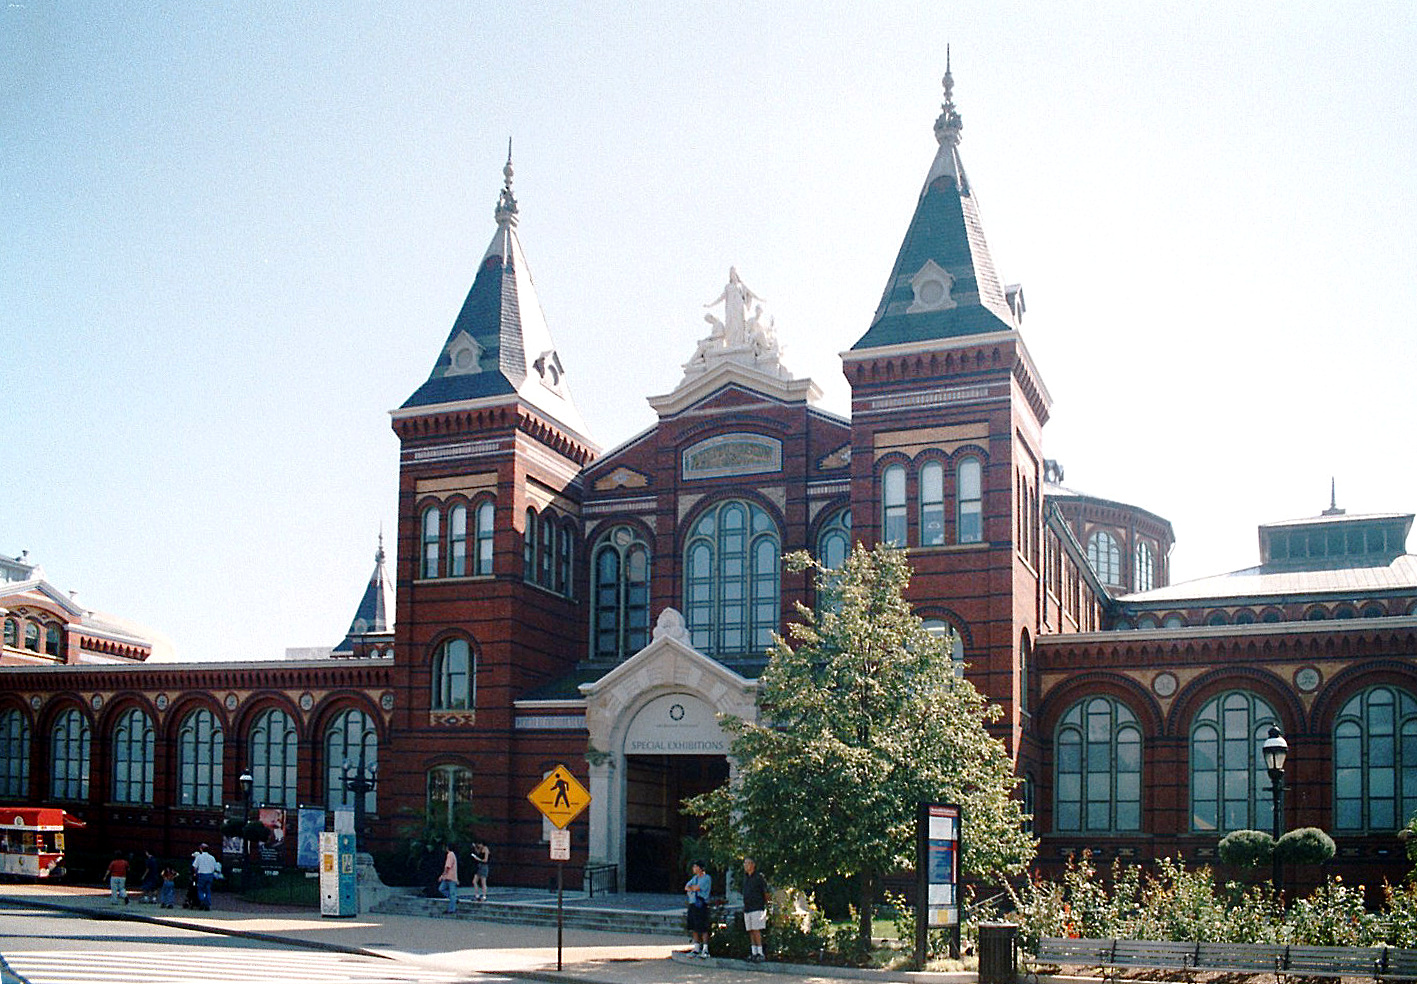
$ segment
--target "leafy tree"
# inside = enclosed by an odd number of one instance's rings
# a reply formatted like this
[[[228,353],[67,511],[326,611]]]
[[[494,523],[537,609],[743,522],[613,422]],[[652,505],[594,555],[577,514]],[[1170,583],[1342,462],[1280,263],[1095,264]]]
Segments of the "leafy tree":
[[[1224,863],[1240,867],[1257,868],[1270,863],[1275,849],[1275,839],[1267,832],[1248,829],[1234,830],[1219,841],[1218,848],[1218,856]]]
[[[779,883],[807,887],[839,875],[855,881],[861,942],[869,947],[872,901],[883,874],[913,866],[916,805],[922,801],[952,801],[962,806],[962,860],[966,873],[993,881],[1024,870],[1037,845],[1024,830],[1020,804],[1010,794],[1018,782],[1003,744],[989,735],[986,725],[1001,714],[968,681],[954,676],[947,640],[930,635],[903,596],[911,573],[904,552],[884,545],[869,549],[858,544],[838,570],[826,570],[802,552],[787,557],[789,569],[815,571],[819,603],[815,611],[800,604],[789,632],[797,647],[777,637],[758,685],[762,723],[725,718],[739,772],[736,781],[686,802],[687,810],[704,818],[709,838],[724,855],[752,854]]]

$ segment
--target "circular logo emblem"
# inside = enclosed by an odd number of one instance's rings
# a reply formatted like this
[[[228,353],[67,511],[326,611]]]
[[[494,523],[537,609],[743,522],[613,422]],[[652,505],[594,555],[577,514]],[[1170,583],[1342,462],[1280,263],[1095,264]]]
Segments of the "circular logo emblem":
[[[37,710],[42,706],[42,698],[38,695],[32,695],[30,699],[30,704],[33,710]]]
[[[679,721],[683,719],[686,713],[683,705],[676,703],[669,708],[669,715],[672,720]]]
[[[385,710],[392,710],[395,703],[395,699],[393,693],[384,693],[380,699],[380,705]]]
[[[1322,675],[1316,667],[1306,666],[1297,670],[1294,675],[1294,683],[1301,692],[1312,693],[1317,690],[1322,680]]]
[[[1152,682],[1152,689],[1159,697],[1170,697],[1178,690],[1178,681],[1175,675],[1169,672],[1157,673]]]
[[[155,699],[155,705],[159,711],[165,711],[169,705],[169,697],[164,693],[160,693]]]
[[[103,705],[104,699],[101,694],[94,694],[91,698],[91,707],[95,710],[99,710]]]
[[[234,711],[238,705],[238,698],[233,692],[225,696],[224,705],[228,711]]]

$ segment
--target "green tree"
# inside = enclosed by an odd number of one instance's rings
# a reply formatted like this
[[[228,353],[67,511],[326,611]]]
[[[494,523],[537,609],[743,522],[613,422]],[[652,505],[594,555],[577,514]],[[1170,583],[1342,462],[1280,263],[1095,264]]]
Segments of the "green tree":
[[[952,801],[962,806],[962,860],[966,873],[994,881],[1023,870],[1037,846],[1024,829],[1020,803],[1010,795],[1018,782],[1003,744],[989,735],[986,725],[1001,714],[967,680],[954,676],[947,640],[929,634],[904,597],[911,571],[904,552],[884,545],[870,550],[858,544],[838,570],[825,570],[802,552],[787,557],[789,570],[815,572],[819,603],[815,611],[800,604],[789,632],[797,646],[777,637],[759,684],[760,723],[725,718],[739,772],[736,781],[687,802],[687,810],[704,818],[710,839],[721,856],[751,854],[781,883],[805,888],[839,875],[855,881],[862,942],[869,947],[872,903],[882,875],[913,865],[916,804],[922,801]]]

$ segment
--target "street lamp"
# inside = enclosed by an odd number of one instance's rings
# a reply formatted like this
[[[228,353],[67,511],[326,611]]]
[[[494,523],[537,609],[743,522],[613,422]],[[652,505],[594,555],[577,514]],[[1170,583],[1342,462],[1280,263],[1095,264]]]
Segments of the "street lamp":
[[[244,890],[251,884],[249,880],[249,852],[246,829],[250,821],[250,803],[254,779],[248,767],[241,772],[237,781],[242,794],[243,804],[242,831],[242,886]]]
[[[363,746],[361,748],[357,764],[353,765],[346,759],[341,766],[341,779],[346,792],[354,797],[354,824],[356,839],[356,851],[358,848],[358,841],[364,822],[365,796],[376,789],[377,783],[377,763],[367,768]]]
[[[1266,739],[1262,745],[1262,752],[1270,779],[1273,807],[1273,835],[1275,842],[1273,857],[1272,882],[1277,899],[1280,892],[1281,861],[1277,843],[1282,833],[1282,799],[1285,788],[1285,775],[1284,770],[1288,749],[1288,744],[1277,726],[1271,725]]]

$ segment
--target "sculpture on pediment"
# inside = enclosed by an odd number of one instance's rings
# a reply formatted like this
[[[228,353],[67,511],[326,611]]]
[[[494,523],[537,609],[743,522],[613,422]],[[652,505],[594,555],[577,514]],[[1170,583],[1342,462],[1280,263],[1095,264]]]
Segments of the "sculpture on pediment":
[[[782,350],[776,336],[773,317],[764,314],[764,300],[743,283],[735,268],[731,267],[728,281],[718,297],[705,306],[724,305],[724,317],[720,318],[713,313],[706,313],[703,318],[711,327],[710,335],[700,340],[692,357],[684,367],[690,376],[703,372],[711,364],[723,361],[731,361],[765,371],[782,378],[790,378],[781,365]]]
[[[704,306],[709,308],[723,302],[725,308],[723,321],[709,313],[705,318],[714,328],[714,334],[721,335],[729,346],[738,346],[747,343],[747,313],[750,303],[763,300],[742,282],[734,267],[730,267],[728,282],[719,296]]]

